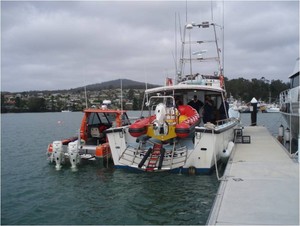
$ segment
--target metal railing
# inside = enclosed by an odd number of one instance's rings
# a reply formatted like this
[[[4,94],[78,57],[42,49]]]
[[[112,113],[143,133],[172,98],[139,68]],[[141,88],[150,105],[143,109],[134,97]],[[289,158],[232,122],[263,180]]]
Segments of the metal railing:
[[[172,149],[166,150],[163,162],[162,167],[166,169],[171,169],[176,168],[182,166],[186,163],[187,157],[187,149],[185,146],[177,148],[176,147],[175,143],[174,142]],[[129,166],[132,165],[138,165],[144,156],[147,150],[146,151],[147,148],[143,150],[142,147],[147,147],[152,146],[156,143],[155,142],[149,141],[147,141],[148,145],[140,145],[139,143],[138,147],[134,147],[130,145],[128,145],[124,151],[122,153],[119,158],[119,162],[123,164],[125,164]]]

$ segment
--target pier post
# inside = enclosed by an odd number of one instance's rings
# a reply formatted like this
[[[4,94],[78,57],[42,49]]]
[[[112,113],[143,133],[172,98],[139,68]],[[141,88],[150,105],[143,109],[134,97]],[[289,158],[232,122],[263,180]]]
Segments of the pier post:
[[[251,126],[256,126],[257,122],[257,101],[254,96],[251,101],[250,111],[251,113]]]

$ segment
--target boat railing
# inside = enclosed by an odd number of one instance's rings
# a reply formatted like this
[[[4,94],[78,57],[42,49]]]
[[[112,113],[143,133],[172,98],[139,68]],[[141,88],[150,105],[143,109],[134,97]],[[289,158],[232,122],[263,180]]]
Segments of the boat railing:
[[[290,111],[290,104],[292,100],[291,101],[291,96],[290,89],[287,89],[289,90],[282,91],[279,96],[280,110],[282,112],[284,112],[289,113]]]
[[[183,78],[178,79],[178,82],[181,84],[186,84],[195,85],[195,84],[199,85],[217,87],[222,87],[220,77],[215,75],[205,75],[197,76],[201,74],[197,73],[196,75],[187,75],[183,76]]]
[[[146,142],[148,145],[145,144],[144,141],[140,141],[138,146],[128,144],[124,151],[122,153],[119,158],[119,162],[121,159],[127,161],[130,165],[135,164],[139,164],[139,162],[135,162],[135,161],[138,157],[138,161],[141,160],[143,155],[146,150],[142,150],[143,148],[143,146],[150,146],[148,147],[155,145],[153,144],[158,144],[155,142],[153,142],[149,140],[146,141]]]
[[[133,146],[129,145],[128,145],[124,151],[122,153],[119,158],[119,162],[120,160],[121,159],[127,160],[129,161],[133,161],[131,160],[126,158],[125,155],[132,157],[135,157],[135,148]],[[130,153],[127,153],[128,152]]]
[[[178,120],[178,114],[179,114],[177,109],[175,107],[171,107],[166,109],[167,111],[166,116],[165,114],[166,118],[166,122],[167,121],[169,125],[173,126],[176,125],[176,124]]]
[[[282,91],[280,94],[280,105],[282,105],[286,103],[289,103],[290,101],[290,96],[289,91],[291,90],[287,89],[289,90]]]
[[[139,165],[144,155],[146,153],[147,149],[143,150],[142,146],[147,147],[152,147],[155,143],[154,141],[148,140],[145,144],[141,144],[136,147],[132,145],[128,145],[124,151],[122,153],[119,158],[119,162],[123,164],[130,165]],[[185,146],[177,148],[175,144],[173,144],[173,147],[165,151],[163,164],[162,167],[166,170],[180,167],[184,165],[187,159],[187,149]]]
[[[184,145],[184,147],[181,147],[177,149],[175,149],[175,146],[174,146],[172,151],[170,152],[172,153],[171,160],[169,165],[166,165],[166,167],[170,167],[171,170],[176,163],[175,169],[176,168],[178,164],[183,166],[185,163],[187,159],[187,149]],[[174,161],[174,157],[175,157],[177,161],[175,163]],[[176,155],[178,156],[175,156]]]
[[[229,122],[232,122],[233,119],[232,118],[228,118],[226,119],[218,120],[216,121],[216,125],[215,126],[217,127],[225,124]]]

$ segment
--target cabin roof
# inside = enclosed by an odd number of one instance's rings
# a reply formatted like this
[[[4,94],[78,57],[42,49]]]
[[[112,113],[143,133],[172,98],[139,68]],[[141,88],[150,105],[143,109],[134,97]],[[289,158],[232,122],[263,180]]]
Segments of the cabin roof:
[[[222,88],[214,86],[200,85],[182,84],[176,84],[178,85],[170,86],[165,86],[154,88],[148,89],[144,92],[147,94],[159,92],[177,90],[189,90],[206,91],[212,91],[220,93],[225,91]]]
[[[87,113],[113,113],[122,114],[127,112],[123,110],[108,109],[88,108],[89,109],[85,109],[84,112]]]

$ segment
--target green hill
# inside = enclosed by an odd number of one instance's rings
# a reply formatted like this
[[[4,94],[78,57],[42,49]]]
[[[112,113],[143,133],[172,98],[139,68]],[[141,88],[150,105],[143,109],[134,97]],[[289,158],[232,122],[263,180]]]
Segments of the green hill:
[[[121,79],[116,79],[118,80],[113,80],[105,82],[88,85],[86,87],[87,90],[91,91],[95,91],[103,89],[114,89],[121,88]],[[127,79],[122,79],[122,88],[125,89],[144,89],[146,88],[146,84],[144,83],[131,80]],[[147,88],[152,88],[157,87],[160,85],[148,84],[147,83]],[[77,88],[69,90],[72,91],[82,90],[85,88],[83,87],[79,87]]]

